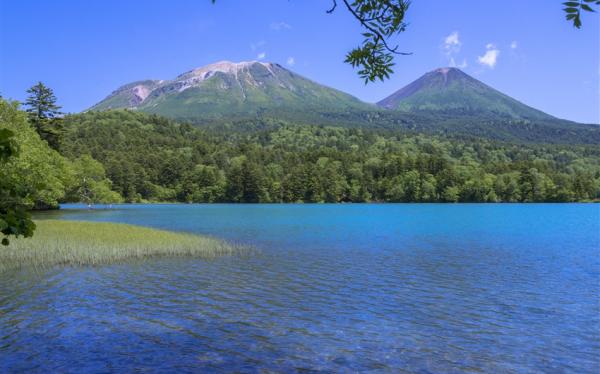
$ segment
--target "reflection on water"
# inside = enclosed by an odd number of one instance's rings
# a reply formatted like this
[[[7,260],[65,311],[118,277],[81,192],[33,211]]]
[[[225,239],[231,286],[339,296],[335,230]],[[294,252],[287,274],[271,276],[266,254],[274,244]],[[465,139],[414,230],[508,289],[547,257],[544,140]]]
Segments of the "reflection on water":
[[[250,257],[230,257],[213,260],[164,259],[94,268],[55,269],[45,272],[22,271],[0,274],[0,371],[44,372],[169,371],[313,371],[464,372],[598,372],[600,363],[600,278],[598,205],[194,205],[124,206],[104,211],[67,210],[50,215],[68,218],[127,222],[213,235],[258,246],[260,253]]]

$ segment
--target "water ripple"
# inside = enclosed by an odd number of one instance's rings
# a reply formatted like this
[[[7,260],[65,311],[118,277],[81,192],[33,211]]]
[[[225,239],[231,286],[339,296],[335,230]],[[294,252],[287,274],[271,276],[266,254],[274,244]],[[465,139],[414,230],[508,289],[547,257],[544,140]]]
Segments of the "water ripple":
[[[287,227],[272,221],[261,223],[275,230],[261,232],[265,240],[251,242],[262,250],[256,256],[223,258],[212,260],[164,259],[92,268],[66,268],[43,272],[20,271],[0,274],[0,372],[127,372],[138,370],[149,372],[349,372],[432,373],[485,372],[556,372],[597,373],[600,369],[599,237],[578,232],[591,232],[597,211],[585,208],[569,219],[558,205],[536,216],[545,217],[545,224],[532,231],[528,211],[501,208],[495,230],[495,235],[481,235],[489,224],[462,212],[468,232],[456,232],[435,226],[427,228],[430,235],[398,218],[409,209],[416,222],[436,221],[448,209],[420,211],[410,208],[369,208],[370,232],[356,233],[355,219],[362,223],[363,215],[325,222],[316,218]],[[219,228],[240,227],[239,240],[244,239],[243,225],[253,225],[241,217]],[[176,217],[190,218],[174,206]],[[333,207],[326,213],[334,217],[339,207]],[[259,233],[258,227],[249,227],[246,232]],[[562,223],[578,218],[579,225]],[[205,228],[213,220],[196,223]]]

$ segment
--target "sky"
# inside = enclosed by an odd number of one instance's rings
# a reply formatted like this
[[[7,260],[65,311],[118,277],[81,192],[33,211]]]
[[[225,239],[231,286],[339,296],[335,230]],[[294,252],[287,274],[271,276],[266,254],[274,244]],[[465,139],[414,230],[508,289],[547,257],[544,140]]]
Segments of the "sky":
[[[343,62],[345,54],[362,41],[360,25],[341,5],[333,14],[326,14],[332,0],[218,0],[214,6],[209,0],[85,0],[18,0],[0,0],[0,95],[23,102],[27,88],[40,81],[52,88],[65,112],[79,112],[95,104],[123,84],[142,79],[170,79],[191,69],[221,60],[238,61],[258,60],[278,63],[310,79],[349,93],[367,102],[379,101],[429,71],[443,66],[456,66],[485,83],[529,105],[558,117],[588,123],[600,123],[600,25],[598,13],[583,15],[583,27],[579,31],[565,21],[560,0],[490,0],[413,0],[406,19],[409,24],[407,31],[394,38],[392,42],[413,55],[396,57],[395,74],[387,81],[365,85],[353,68]]]

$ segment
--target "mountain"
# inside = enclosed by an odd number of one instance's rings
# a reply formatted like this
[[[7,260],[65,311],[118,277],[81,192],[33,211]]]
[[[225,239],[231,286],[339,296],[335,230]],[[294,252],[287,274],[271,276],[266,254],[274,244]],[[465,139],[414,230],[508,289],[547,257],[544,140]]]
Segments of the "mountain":
[[[600,142],[600,126],[580,124],[556,118],[526,105],[486,85],[456,68],[441,68],[428,73],[375,105],[366,103],[348,94],[319,84],[288,70],[277,64],[253,61],[236,63],[224,61],[191,70],[171,80],[146,80],[129,83],[121,87],[89,110],[96,111],[128,109],[159,115],[208,127],[230,127],[237,132],[264,128],[277,123],[330,125],[349,127],[365,127],[386,130],[404,129],[408,131],[435,134],[443,136],[474,137],[513,142],[544,143],[593,144]]]
[[[89,110],[103,110],[125,108],[134,109],[178,119],[212,119],[253,116],[266,113],[291,113],[308,117],[317,113],[330,113],[372,109],[376,107],[365,103],[350,95],[334,89],[323,86],[288,70],[277,64],[253,61],[236,63],[224,61],[191,70],[171,80],[147,80],[135,82],[122,86],[106,98],[94,106]]]
[[[505,118],[527,120],[556,120],[552,116],[524,104],[496,90],[456,68],[439,68],[426,74],[376,104],[382,108],[414,113],[425,112],[435,112],[456,115],[473,115],[490,118]]]

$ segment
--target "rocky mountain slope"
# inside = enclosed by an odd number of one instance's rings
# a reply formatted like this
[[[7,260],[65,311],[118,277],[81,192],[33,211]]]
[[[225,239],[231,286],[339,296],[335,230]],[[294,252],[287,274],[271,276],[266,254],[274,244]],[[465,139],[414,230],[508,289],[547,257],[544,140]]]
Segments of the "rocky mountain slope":
[[[131,83],[119,88],[105,99],[91,108],[91,110],[102,110],[122,108],[137,109],[145,112],[161,114],[173,118],[183,119],[237,117],[260,114],[266,112],[338,112],[374,109],[372,105],[364,103],[352,96],[337,90],[321,85],[288,70],[277,64],[252,61],[236,63],[223,61],[188,71],[171,80],[148,80]]]

